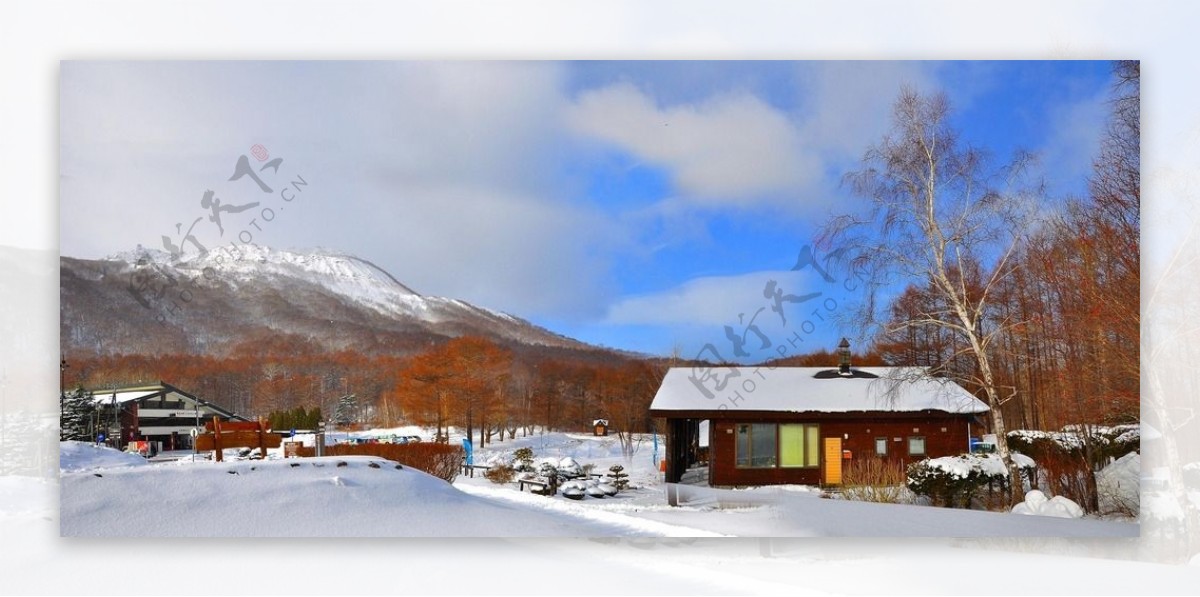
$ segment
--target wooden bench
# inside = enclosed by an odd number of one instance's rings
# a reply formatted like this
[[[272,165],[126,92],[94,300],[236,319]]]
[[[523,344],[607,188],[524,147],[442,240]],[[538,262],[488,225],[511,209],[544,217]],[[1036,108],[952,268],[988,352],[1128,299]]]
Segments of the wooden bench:
[[[475,476],[475,470],[482,470],[486,472],[491,467],[487,465],[470,464],[462,464],[462,474],[472,478]]]
[[[518,482],[520,491],[524,491],[526,485],[540,488],[540,491],[531,490],[531,492],[543,495],[556,495],[557,491],[557,484],[553,484],[537,479],[519,479]]]

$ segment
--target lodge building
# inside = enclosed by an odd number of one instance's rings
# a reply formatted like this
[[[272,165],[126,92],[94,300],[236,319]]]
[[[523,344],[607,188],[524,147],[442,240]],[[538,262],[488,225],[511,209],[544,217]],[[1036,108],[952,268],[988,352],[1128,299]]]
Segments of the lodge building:
[[[192,445],[191,430],[203,431],[205,422],[215,416],[224,421],[247,421],[248,419],[162,381],[157,384],[89,391],[97,406],[95,430],[106,437],[103,442],[123,450],[131,441],[155,442],[156,451],[189,449]]]
[[[851,368],[846,358],[840,368],[798,367],[705,367],[669,369],[651,405],[651,416],[667,419],[665,480],[672,484],[700,478],[714,488],[778,484],[839,485],[843,468],[856,459],[877,457],[902,463],[969,452],[971,437],[983,433],[988,406],[951,380],[933,378],[921,367],[875,367]]]

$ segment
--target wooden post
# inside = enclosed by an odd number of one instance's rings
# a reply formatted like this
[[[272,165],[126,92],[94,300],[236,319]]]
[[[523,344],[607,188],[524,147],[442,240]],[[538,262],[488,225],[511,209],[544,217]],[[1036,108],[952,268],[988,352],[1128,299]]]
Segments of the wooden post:
[[[682,462],[685,448],[683,444],[685,440],[683,432],[684,421],[680,419],[669,419],[667,420],[666,439],[666,464],[664,478],[665,483],[679,483],[687,463]]]
[[[261,415],[258,419],[258,439],[261,458],[266,461],[267,457],[265,436],[266,430],[266,423]]]
[[[221,437],[220,419],[214,414],[213,419],[214,439],[213,446],[214,444],[215,462],[223,462],[223,452],[220,439]]]

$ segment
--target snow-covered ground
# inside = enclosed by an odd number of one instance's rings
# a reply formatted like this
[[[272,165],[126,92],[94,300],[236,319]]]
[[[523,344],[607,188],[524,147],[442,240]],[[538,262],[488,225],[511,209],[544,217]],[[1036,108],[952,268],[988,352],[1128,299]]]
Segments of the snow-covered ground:
[[[61,537],[68,527],[59,517],[59,486],[75,475],[100,481],[121,479],[121,471],[172,471],[207,483],[252,485],[292,473],[296,487],[318,488],[314,495],[351,497],[355,487],[331,479],[406,479],[423,488],[420,476],[383,475],[393,472],[356,466],[353,458],[339,475],[321,467],[274,470],[278,462],[157,462],[144,465],[123,455],[100,455],[87,446],[66,449],[59,478],[0,475],[0,593],[162,594],[166,587],[180,587],[179,570],[202,568],[206,573],[187,576],[186,590],[197,593],[344,594],[384,590],[423,593],[548,594],[972,594],[985,592],[1064,594],[1192,594],[1200,579],[1200,557],[1189,566],[1178,566],[1181,546],[1169,543],[1181,520],[1157,521],[1165,510],[1143,503],[1143,539],[1108,540],[1034,537],[918,538],[742,538],[660,537],[683,530],[737,534],[765,533],[779,524],[802,525],[794,516],[811,516],[807,523],[817,524],[832,511],[847,525],[867,505],[812,498],[814,492],[794,487],[754,492],[727,492],[707,505],[673,509],[664,506],[660,488],[635,490],[614,499],[573,501],[535,496],[480,479],[458,479],[454,488],[470,497],[493,502],[472,511],[505,511],[537,525],[552,525],[553,515],[581,528],[617,530],[626,536],[539,538],[424,539],[417,541],[278,541],[208,540],[199,542],[150,537],[130,539]],[[550,456],[575,454],[582,463],[623,462],[618,446],[603,439],[566,435],[518,439],[478,450],[475,455],[506,454],[522,443]],[[164,517],[216,520],[215,514],[235,507],[197,498]],[[654,479],[650,443],[645,443],[629,468],[638,484]],[[939,523],[983,525],[971,513],[923,507]],[[774,491],[798,503],[796,508],[757,505]],[[111,495],[104,516],[110,520],[133,510]],[[292,518],[300,529],[305,520],[278,510],[265,514],[277,524]],[[990,522],[1039,518],[974,512]],[[446,529],[468,527],[471,519],[455,515],[443,520]],[[1046,525],[1092,521],[1044,519]],[[747,506],[719,508],[714,504],[735,505],[730,493]],[[337,517],[344,509],[319,512],[321,517]],[[279,497],[277,491],[255,496],[268,501]],[[242,520],[247,529],[265,523]],[[881,520],[871,515],[860,526]],[[365,509],[347,499],[342,504]]]
[[[823,498],[815,488],[788,486],[733,490],[680,486],[681,507],[669,507],[655,460],[652,435],[641,439],[631,459],[626,461],[617,438],[568,433],[546,433],[491,444],[474,450],[474,461],[479,464],[509,461],[517,447],[532,448],[536,462],[571,458],[601,474],[620,463],[629,475],[629,488],[612,497],[571,500],[560,494],[549,498],[518,489],[517,483],[495,484],[481,475],[459,478],[452,485],[417,470],[374,457],[331,457],[283,460],[276,451],[268,461],[234,459],[221,463],[185,458],[160,463],[79,442],[63,442],[61,461],[61,531],[64,536],[425,536],[456,537],[704,537],[708,536],[793,537],[829,536],[904,537],[1137,537],[1138,525],[1129,521],[1083,520],[902,505],[884,505]],[[348,434],[359,437],[429,434],[425,430],[405,428]]]

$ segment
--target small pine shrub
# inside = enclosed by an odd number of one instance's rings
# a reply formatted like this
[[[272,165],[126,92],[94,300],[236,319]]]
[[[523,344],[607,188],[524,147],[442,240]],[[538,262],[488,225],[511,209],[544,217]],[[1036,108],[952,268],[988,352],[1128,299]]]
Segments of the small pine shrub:
[[[624,472],[624,467],[618,464],[610,467],[608,476],[610,484],[617,488],[618,491],[622,491],[628,486],[628,474]]]
[[[514,451],[514,467],[517,472],[535,472],[535,468],[533,464],[534,458],[534,453],[532,449],[528,447],[523,447]]]
[[[559,474],[558,468],[552,462],[543,462],[537,467],[537,475],[546,479],[557,478]]]
[[[497,464],[492,466],[484,473],[484,477],[496,484],[502,484],[511,483],[516,477],[517,471],[511,466],[507,464]]]

